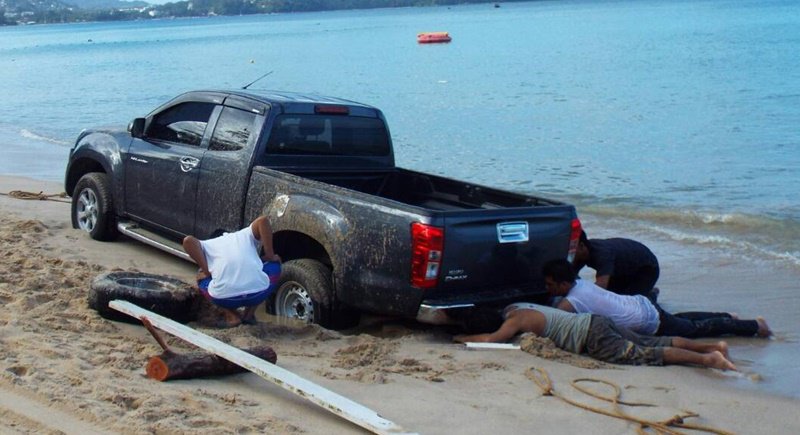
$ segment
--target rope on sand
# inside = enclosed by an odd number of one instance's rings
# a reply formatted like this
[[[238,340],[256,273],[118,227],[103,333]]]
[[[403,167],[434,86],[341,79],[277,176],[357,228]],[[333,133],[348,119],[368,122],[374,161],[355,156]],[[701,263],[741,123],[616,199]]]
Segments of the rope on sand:
[[[584,404],[565,397],[554,390],[552,382],[546,371],[535,367],[529,369],[525,372],[526,376],[539,386],[544,396],[553,396],[567,403],[582,409],[604,415],[629,421],[638,424],[637,432],[644,434],[646,429],[650,428],[658,434],[680,435],[685,433],[675,430],[674,427],[711,433],[721,435],[733,435],[730,432],[710,427],[692,424],[683,422],[687,418],[700,416],[692,411],[686,411],[682,414],[676,415],[666,421],[650,421],[627,414],[621,409],[619,405],[638,406],[656,406],[642,403],[627,403],[619,400],[621,393],[620,388],[616,385],[607,381],[589,378],[582,378],[572,381],[572,386],[583,393],[604,401],[610,402],[614,405],[612,410],[603,409]],[[610,397],[597,394],[577,385],[581,382],[594,382],[604,384],[614,388],[614,396]]]
[[[66,203],[70,203],[71,201],[61,199],[69,197],[65,192],[54,194],[44,194],[41,190],[37,193],[24,191],[15,190],[7,193],[0,192],[0,195],[8,196],[16,199],[27,200],[47,200]]]

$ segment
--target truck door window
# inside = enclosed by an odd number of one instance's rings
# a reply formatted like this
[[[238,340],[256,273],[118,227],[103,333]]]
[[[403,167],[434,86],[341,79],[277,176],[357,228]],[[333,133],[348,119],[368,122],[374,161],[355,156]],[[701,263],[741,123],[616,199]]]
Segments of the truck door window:
[[[200,145],[211,114],[215,106],[213,103],[189,102],[173,106],[153,116],[146,135],[148,139],[159,141],[175,142],[188,145],[196,146]]]
[[[229,107],[224,107],[213,133],[209,149],[219,151],[236,151],[246,147],[251,138],[256,117],[254,113]]]
[[[388,140],[388,133],[382,120],[375,118],[359,117],[353,116],[284,114],[277,116],[268,142],[267,151],[272,154],[300,154],[354,156],[386,156],[391,152]]]

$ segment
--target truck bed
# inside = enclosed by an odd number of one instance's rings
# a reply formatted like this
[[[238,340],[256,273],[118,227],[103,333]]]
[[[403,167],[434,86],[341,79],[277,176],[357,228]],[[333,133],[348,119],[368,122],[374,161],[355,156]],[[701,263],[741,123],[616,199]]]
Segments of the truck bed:
[[[372,195],[435,211],[445,211],[479,209],[488,209],[564,205],[558,202],[472,184],[439,176],[423,173],[401,168],[392,168],[391,170],[375,171],[322,171],[318,170],[308,171],[284,171],[303,177]]]

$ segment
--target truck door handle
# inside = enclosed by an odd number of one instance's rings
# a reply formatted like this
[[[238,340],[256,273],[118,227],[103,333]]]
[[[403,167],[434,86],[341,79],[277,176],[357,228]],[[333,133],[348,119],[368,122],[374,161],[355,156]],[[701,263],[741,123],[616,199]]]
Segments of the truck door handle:
[[[189,172],[193,169],[197,167],[200,161],[199,159],[192,157],[185,156],[180,158],[180,167],[183,172]]]
[[[527,222],[507,222],[503,223],[498,223],[497,227],[498,243],[514,243],[527,242],[529,239],[529,230]]]

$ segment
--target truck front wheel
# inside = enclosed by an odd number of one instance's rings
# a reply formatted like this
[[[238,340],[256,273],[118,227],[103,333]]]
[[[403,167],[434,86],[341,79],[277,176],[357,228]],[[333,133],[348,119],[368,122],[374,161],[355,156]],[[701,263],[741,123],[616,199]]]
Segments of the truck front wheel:
[[[93,240],[113,240],[117,235],[116,220],[114,214],[110,182],[108,174],[95,172],[83,175],[78,182],[72,195],[71,213],[73,227],[80,229],[88,233]]]
[[[279,316],[293,318],[308,323],[314,323],[329,329],[341,329],[358,324],[358,314],[347,310],[335,310],[334,305],[333,288],[330,269],[318,261],[310,259],[295,259],[283,264],[278,287],[268,305],[270,313]]]

